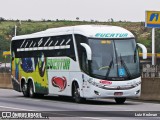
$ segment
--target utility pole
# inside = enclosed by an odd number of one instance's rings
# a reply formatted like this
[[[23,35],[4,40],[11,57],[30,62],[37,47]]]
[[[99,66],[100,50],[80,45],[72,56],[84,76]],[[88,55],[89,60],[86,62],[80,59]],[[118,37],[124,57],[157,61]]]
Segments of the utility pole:
[[[17,26],[15,24],[15,37],[17,33]]]
[[[4,56],[5,58],[5,73],[6,71],[6,55]]]
[[[155,65],[155,28],[152,28],[152,65]]]

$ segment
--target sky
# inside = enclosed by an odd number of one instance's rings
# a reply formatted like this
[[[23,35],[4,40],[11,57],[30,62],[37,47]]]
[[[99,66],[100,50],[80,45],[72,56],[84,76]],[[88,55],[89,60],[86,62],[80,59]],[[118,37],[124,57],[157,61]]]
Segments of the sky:
[[[2,17],[6,19],[25,20],[31,19],[32,20],[40,20],[44,19],[49,20],[47,19],[54,20],[58,19],[61,20],[76,20],[77,17],[79,17],[79,20],[84,20],[88,21],[92,20],[103,21],[107,21],[112,18],[115,21],[129,21],[136,22],[145,21],[145,11],[147,10],[160,11],[160,0],[0,0],[0,17]]]

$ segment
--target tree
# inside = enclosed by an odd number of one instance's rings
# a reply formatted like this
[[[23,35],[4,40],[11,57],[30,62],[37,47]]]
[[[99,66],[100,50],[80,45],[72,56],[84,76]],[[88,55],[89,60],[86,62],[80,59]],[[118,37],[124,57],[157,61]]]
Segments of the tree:
[[[4,61],[2,57],[3,50],[4,51],[9,51],[10,49],[10,41],[8,41],[2,36],[0,36],[0,61],[4,62],[2,61]]]
[[[115,19],[111,18],[111,22],[114,22],[114,20]]]
[[[79,17],[76,17],[77,22],[79,19]]]
[[[28,22],[32,22],[32,20],[30,19],[27,20]]]
[[[0,22],[5,21],[5,18],[1,17],[0,18]]]

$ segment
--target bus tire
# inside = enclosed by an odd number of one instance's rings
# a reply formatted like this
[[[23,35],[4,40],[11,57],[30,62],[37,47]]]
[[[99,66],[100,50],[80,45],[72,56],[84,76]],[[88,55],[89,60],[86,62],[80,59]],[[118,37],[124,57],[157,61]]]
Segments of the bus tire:
[[[126,100],[126,98],[115,98],[116,103],[119,104],[124,104],[124,103]]]
[[[22,85],[22,92],[24,96],[25,97],[29,97],[29,93],[27,84],[24,82]]]
[[[33,98],[37,95],[34,93],[33,83],[30,81],[28,84],[29,97]]]
[[[72,90],[73,94],[74,95],[72,95],[75,102],[77,103],[81,103],[85,101],[85,98],[80,97],[80,89],[78,83],[74,82],[73,85],[73,92]]]

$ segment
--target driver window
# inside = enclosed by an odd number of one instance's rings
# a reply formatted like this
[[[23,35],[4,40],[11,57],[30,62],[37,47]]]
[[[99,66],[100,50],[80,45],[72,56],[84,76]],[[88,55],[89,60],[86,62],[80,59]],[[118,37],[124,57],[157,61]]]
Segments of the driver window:
[[[89,72],[88,63],[87,56],[85,48],[80,45],[80,43],[87,43],[88,40],[87,39],[85,36],[79,35],[78,34],[76,35],[75,36],[77,46],[78,54],[79,62],[81,70],[88,74],[89,74],[88,70]]]
[[[82,54],[81,58],[80,58],[82,63],[81,64],[82,66],[81,67],[84,72],[88,73],[88,69],[89,71],[88,67],[88,63],[86,51],[85,52],[84,48],[82,48]]]

